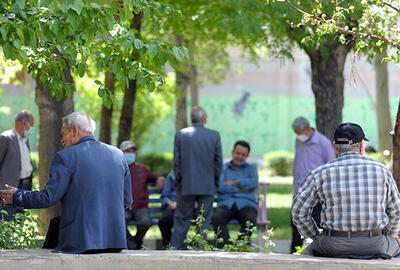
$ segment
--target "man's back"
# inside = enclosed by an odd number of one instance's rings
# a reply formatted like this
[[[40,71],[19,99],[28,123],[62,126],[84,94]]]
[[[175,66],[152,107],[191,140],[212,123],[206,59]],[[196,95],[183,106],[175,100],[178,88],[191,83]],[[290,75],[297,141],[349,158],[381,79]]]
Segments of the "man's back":
[[[349,152],[341,155],[336,159],[323,166],[320,167],[313,171],[306,180],[307,182],[312,181],[313,185],[305,183],[301,188],[295,199],[293,210],[296,216],[302,214],[296,210],[300,204],[304,205],[308,200],[312,201],[312,197],[318,197],[322,203],[321,220],[321,227],[332,230],[341,231],[366,231],[374,229],[388,229],[391,233],[395,226],[397,232],[400,228],[400,205],[396,205],[395,202],[399,202],[399,195],[396,186],[389,170],[382,164],[360,155],[354,152]],[[310,236],[317,234],[317,228],[313,228],[312,224],[301,223],[299,230],[303,232],[303,235]]]
[[[194,126],[183,129],[176,134],[174,148],[174,171],[177,177],[178,185],[182,185],[182,195],[196,194],[201,195],[211,195],[215,193],[222,167],[222,157],[220,137],[218,132],[205,128],[199,124],[194,124]]]
[[[113,248],[121,249],[126,247],[124,210],[131,202],[131,187],[129,171],[122,152],[114,147],[96,141],[91,137],[85,137],[80,142],[57,153],[54,158],[50,169],[51,177],[44,190],[31,193],[19,190],[15,194],[17,204],[29,208],[41,208],[50,206],[60,201],[62,210],[60,225],[60,233],[58,245],[55,251],[61,251],[67,253],[79,253],[89,250],[93,250]]]

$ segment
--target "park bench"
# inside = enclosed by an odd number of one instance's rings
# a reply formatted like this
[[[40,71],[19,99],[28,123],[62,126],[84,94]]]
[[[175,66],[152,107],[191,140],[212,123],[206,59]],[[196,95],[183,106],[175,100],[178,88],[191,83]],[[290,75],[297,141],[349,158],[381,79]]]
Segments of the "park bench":
[[[268,183],[259,183],[256,194],[257,194],[258,208],[257,224],[258,238],[259,245],[261,246],[262,242],[262,235],[268,236],[268,229],[270,222],[267,218],[266,197],[267,195]],[[148,187],[150,195],[149,198],[149,208],[153,226],[154,225],[157,225],[162,212],[162,207],[160,197],[160,193],[157,192],[153,183],[149,183]],[[234,219],[229,220],[229,224],[239,224],[238,220]],[[127,221],[127,225],[135,225],[135,221],[131,219]],[[217,205],[216,200],[214,203],[214,209]]]

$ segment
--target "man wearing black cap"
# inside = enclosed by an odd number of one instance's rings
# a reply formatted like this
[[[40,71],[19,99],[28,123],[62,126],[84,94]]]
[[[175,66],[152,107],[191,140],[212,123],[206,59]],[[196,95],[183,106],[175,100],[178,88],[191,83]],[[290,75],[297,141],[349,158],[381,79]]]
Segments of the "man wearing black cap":
[[[310,253],[317,256],[353,258],[362,259],[383,258],[387,259],[400,256],[400,239],[397,234],[400,230],[400,196],[396,184],[390,171],[382,164],[363,156],[365,149],[364,143],[366,139],[363,130],[359,125],[351,123],[343,123],[335,130],[333,146],[338,157],[334,160],[316,169],[308,176],[295,197],[292,209],[293,221],[302,235],[313,239],[313,243],[308,246],[304,253]],[[322,232],[319,231],[311,215],[313,206],[319,202],[322,204],[321,221]]]

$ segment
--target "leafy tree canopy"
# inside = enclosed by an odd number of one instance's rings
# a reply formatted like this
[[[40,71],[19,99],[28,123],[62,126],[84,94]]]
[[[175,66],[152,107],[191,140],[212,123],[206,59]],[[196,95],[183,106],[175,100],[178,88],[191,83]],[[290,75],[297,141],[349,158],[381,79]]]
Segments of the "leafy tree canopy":
[[[99,68],[107,66],[113,71],[118,79],[136,78],[140,84],[153,88],[158,86],[164,82],[159,74],[143,63],[131,60],[132,51],[138,51],[142,54],[146,54],[158,66],[162,66],[168,61],[173,62],[182,61],[187,55],[186,50],[156,39],[152,40],[144,40],[128,27],[133,16],[132,10],[136,13],[142,12],[147,17],[174,12],[170,7],[162,6],[158,1],[132,0],[115,1],[101,0],[6,0],[0,2],[0,44],[7,59],[18,60],[35,76],[48,85],[54,95],[60,98],[65,94],[70,95],[73,87],[65,82],[64,73],[68,66],[82,77],[87,70],[87,62],[90,57],[95,58]],[[99,82],[99,94],[103,99],[106,105],[111,106],[111,99],[110,94],[103,90]]]

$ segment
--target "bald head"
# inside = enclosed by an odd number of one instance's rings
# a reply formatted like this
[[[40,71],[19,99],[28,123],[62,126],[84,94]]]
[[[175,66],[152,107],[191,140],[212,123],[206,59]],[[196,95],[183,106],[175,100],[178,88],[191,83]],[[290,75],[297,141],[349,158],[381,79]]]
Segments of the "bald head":
[[[207,119],[207,115],[205,110],[202,107],[198,106],[194,106],[191,111],[191,118],[192,124],[196,124],[200,123],[201,124],[205,124]]]

